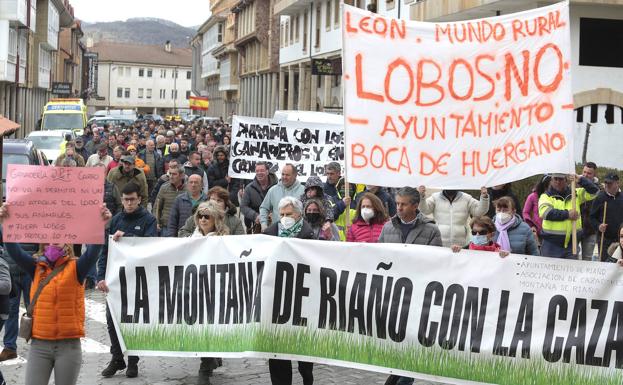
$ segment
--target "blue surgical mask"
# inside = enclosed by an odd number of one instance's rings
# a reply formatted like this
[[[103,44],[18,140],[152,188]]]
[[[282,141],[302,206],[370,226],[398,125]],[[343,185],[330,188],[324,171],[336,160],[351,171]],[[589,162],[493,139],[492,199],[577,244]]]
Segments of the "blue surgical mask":
[[[488,242],[487,235],[472,235],[472,242],[473,244],[483,246],[488,244]]]

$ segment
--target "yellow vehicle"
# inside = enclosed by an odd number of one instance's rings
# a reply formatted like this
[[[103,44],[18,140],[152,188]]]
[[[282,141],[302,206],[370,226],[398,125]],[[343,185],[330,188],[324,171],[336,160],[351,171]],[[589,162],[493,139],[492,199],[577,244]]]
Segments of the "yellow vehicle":
[[[181,116],[177,115],[169,115],[165,117],[165,120],[171,122],[181,122],[182,120]]]
[[[82,99],[78,98],[68,98],[64,99],[50,99],[48,103],[44,106],[41,123],[41,130],[72,130],[78,135],[82,135],[83,130],[87,123],[87,108]]]

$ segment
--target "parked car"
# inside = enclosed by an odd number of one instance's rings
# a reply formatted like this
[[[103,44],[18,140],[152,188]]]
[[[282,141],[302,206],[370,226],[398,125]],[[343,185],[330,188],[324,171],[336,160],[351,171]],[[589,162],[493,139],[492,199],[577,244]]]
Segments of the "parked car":
[[[44,153],[38,150],[34,143],[30,140],[26,139],[3,139],[2,166],[2,172],[3,200],[6,196],[6,180],[8,165],[10,164],[33,165],[48,165],[48,161]]]
[[[60,154],[61,151],[60,146],[67,134],[71,135],[73,141],[75,138],[75,134],[70,130],[47,130],[43,131],[33,131],[25,138],[32,141],[38,150],[44,153],[47,159],[50,164],[54,162]]]
[[[88,124],[96,123],[99,128],[107,124],[110,126],[122,126],[120,125],[130,126],[134,124],[134,120],[128,118],[113,116],[102,116],[98,117],[94,117],[90,119],[87,123]]]
[[[152,120],[156,122],[162,122],[163,120],[162,116],[161,116],[157,114],[146,114],[142,116],[144,121]]]
[[[200,117],[195,120],[201,122],[201,124],[209,125],[213,124],[217,124],[221,123],[221,119],[216,117]]]
[[[195,121],[196,119],[200,118],[200,115],[190,114],[188,115],[186,115],[182,116],[182,120],[186,123],[191,123]]]

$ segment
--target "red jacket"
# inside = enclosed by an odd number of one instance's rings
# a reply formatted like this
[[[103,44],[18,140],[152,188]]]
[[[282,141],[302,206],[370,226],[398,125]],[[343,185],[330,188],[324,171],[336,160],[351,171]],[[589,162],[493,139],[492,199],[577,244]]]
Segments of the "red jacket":
[[[469,244],[469,249],[472,250],[488,251],[497,252],[501,251],[500,245],[496,243],[492,242],[486,245],[477,245],[471,242]]]
[[[377,243],[382,230],[384,224],[369,224],[364,221],[360,219],[352,224],[347,233],[347,237],[346,238],[347,242],[358,242]]]

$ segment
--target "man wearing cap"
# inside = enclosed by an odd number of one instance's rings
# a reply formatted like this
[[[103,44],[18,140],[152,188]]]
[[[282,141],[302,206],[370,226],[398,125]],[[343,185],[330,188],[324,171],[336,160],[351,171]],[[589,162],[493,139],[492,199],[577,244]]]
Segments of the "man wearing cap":
[[[97,152],[87,158],[86,167],[102,166],[107,168],[109,164],[113,159],[110,155],[108,155],[107,149],[107,145],[104,143],[100,143],[97,147]]]
[[[119,191],[123,191],[123,187],[130,182],[132,182],[139,186],[139,195],[141,199],[141,205],[146,208],[148,201],[147,183],[144,172],[136,167],[134,163],[135,157],[128,152],[124,152],[120,160],[120,165],[110,170],[107,179],[112,183],[116,185]]]
[[[600,248],[599,252],[602,262],[607,256],[606,250],[613,243],[618,243],[619,239],[619,230],[623,222],[623,196],[620,189],[619,176],[615,171],[607,174],[604,180],[605,184],[604,190],[599,192],[592,205],[590,213],[590,219],[594,228],[598,230],[598,234],[597,241]],[[604,234],[603,251],[601,248],[601,234]],[[606,208],[605,224],[603,221],[604,206]]]
[[[574,176],[579,186],[576,190],[576,203],[574,208],[572,204],[572,195],[566,174],[553,174],[548,190],[539,197],[539,216],[543,219],[542,228],[542,234],[543,242],[541,248],[541,256],[572,259],[576,257],[572,254],[572,231],[573,221],[576,221],[576,228],[578,232],[578,238],[581,238],[582,220],[580,214],[580,205],[595,198],[596,194],[599,190],[598,186],[591,180],[581,175]]]

